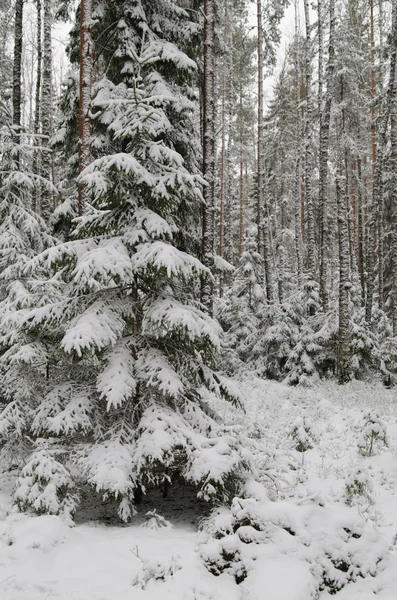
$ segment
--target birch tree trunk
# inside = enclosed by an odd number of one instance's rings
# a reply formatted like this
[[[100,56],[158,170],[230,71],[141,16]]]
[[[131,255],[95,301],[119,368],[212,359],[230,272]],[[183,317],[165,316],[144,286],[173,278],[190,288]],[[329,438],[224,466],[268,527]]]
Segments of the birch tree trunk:
[[[22,83],[21,79],[22,65],[23,30],[23,4],[24,0],[16,0],[15,5],[14,43],[13,70],[13,92],[12,96],[13,110],[13,125],[16,131],[19,131],[21,127],[21,87]],[[19,166],[20,160],[20,153],[18,152],[15,157],[16,162]],[[19,140],[19,137],[15,139]]]
[[[80,5],[80,77],[79,90],[80,94],[79,103],[79,170],[80,174],[91,162],[91,150],[90,146],[91,128],[90,108],[91,104],[92,76],[92,30],[91,26],[92,10],[92,0],[81,0]],[[79,215],[83,214],[85,202],[85,190],[83,186],[79,184],[78,191],[78,211]]]
[[[203,244],[202,261],[207,268],[212,269],[214,258],[214,221],[215,199],[215,73],[215,11],[214,0],[204,0],[204,75],[203,98],[203,175],[207,182],[203,192],[204,197],[203,216]],[[213,311],[213,287],[212,280],[208,277],[202,279],[201,292],[201,301],[210,315]]]

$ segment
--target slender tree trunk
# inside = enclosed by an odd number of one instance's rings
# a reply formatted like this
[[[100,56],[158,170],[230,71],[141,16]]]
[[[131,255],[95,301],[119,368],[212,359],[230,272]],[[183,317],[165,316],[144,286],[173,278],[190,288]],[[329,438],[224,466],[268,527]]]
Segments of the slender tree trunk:
[[[90,115],[92,80],[92,31],[91,27],[92,9],[92,0],[81,0],[80,5],[80,77],[79,124],[79,137],[80,141],[79,152],[79,170],[80,174],[91,162],[91,149],[90,145],[91,131],[91,120]],[[78,212],[80,216],[84,210],[86,192],[83,186],[79,184],[78,191]]]
[[[300,72],[299,39],[298,15],[297,6],[298,2],[295,0],[295,48],[294,63],[296,78],[296,138],[295,161],[294,210],[294,222],[295,244],[296,262],[298,286],[301,290],[303,286],[303,272],[302,249],[302,206],[301,202],[302,198],[301,185],[301,131],[302,127],[301,110],[301,100],[300,87],[301,89]]]
[[[43,63],[42,95],[41,104],[41,115],[43,139],[42,145],[47,149],[42,152],[41,169],[43,178],[51,182],[52,176],[50,147],[52,112],[52,4],[51,0],[44,0],[43,6],[44,10],[43,15],[43,46],[44,50]],[[52,202],[52,194],[49,189],[43,188],[41,195],[41,201],[40,212],[43,218],[47,220],[51,214]]]
[[[257,184],[258,188],[257,201],[258,243],[258,251],[264,258],[265,282],[267,301],[271,304],[274,299],[272,270],[271,252],[270,241],[270,224],[268,218],[264,219],[265,201],[265,171],[264,148],[264,137],[263,74],[263,49],[262,8],[262,0],[257,0],[257,6],[258,68],[258,129]]]
[[[346,193],[348,188],[347,179],[347,158],[345,116],[345,111],[342,107],[342,116],[341,130],[339,138],[339,157],[337,166],[336,185],[337,215],[338,223],[339,271],[339,298],[338,367],[339,383],[343,384],[347,382],[351,379],[350,356],[350,337],[351,333],[349,307],[349,292],[351,287],[350,276],[350,255],[348,221],[348,214],[347,209],[348,201]],[[344,101],[344,82],[342,76],[341,85],[341,103],[343,107]],[[343,165],[346,171],[343,174]]]
[[[370,0],[370,48],[371,70],[371,149],[372,171],[372,199],[370,213],[367,265],[367,292],[365,312],[366,323],[370,324],[372,319],[372,313],[374,289],[375,285],[374,279],[375,275],[374,270],[374,258],[375,232],[377,228],[377,212],[376,185],[375,181],[376,177],[377,146],[376,139],[376,111],[375,104],[376,90],[375,67],[375,48],[374,25],[374,0]]]
[[[37,137],[40,131],[41,96],[41,83],[42,61],[42,5],[41,0],[36,0],[37,22],[36,40],[37,50],[37,62],[36,79],[35,102],[34,127],[34,133]],[[33,172],[37,174],[39,171],[39,157],[38,152],[35,152],[33,159]],[[33,209],[38,212],[40,203],[40,194],[38,190],[33,198]],[[36,138],[34,143],[38,144],[38,139]]]
[[[390,115],[390,159],[391,183],[391,214],[392,268],[392,297],[393,301],[392,308],[392,312],[393,336],[397,336],[397,86],[395,80],[395,73],[394,73],[392,93],[390,99],[390,104],[391,108]],[[397,54],[397,1],[393,0],[392,7],[392,33],[390,41],[391,51],[391,68],[390,77],[392,80],[393,74],[393,64],[395,69]]]
[[[335,48],[334,44],[335,24],[335,4],[334,0],[330,0],[329,10],[330,22],[329,36],[328,63],[326,85],[326,94],[324,108],[320,115],[319,163],[319,217],[320,239],[320,293],[323,309],[326,310],[328,306],[328,298],[327,277],[328,273],[327,256],[327,201],[328,156],[329,150],[329,139],[332,99],[333,95],[333,85],[335,62]]]
[[[222,91],[221,125],[222,129],[221,138],[220,177],[220,204],[219,227],[219,253],[220,257],[223,257],[224,249],[224,207],[225,185],[225,156],[226,136],[225,107],[226,97],[225,99],[226,91],[225,75],[223,72]]]
[[[215,199],[215,88],[214,84],[215,72],[215,11],[214,0],[204,0],[204,82],[203,105],[203,174],[207,182],[204,189],[203,224],[203,263],[207,268],[212,269],[214,258],[214,221]],[[211,279],[208,277],[202,280],[201,293],[201,300],[207,311],[212,315],[213,309],[213,284]]]
[[[312,190],[312,152],[311,148],[313,124],[312,119],[311,77],[311,62],[310,58],[311,40],[311,34],[309,12],[309,0],[304,0],[305,24],[306,31],[305,44],[305,71],[306,93],[305,133],[305,172],[304,176],[305,184],[305,195],[307,222],[306,246],[307,250],[307,267],[308,275],[310,280],[315,280],[316,276],[316,269],[315,258],[316,254],[315,247],[314,212]]]
[[[19,133],[21,128],[21,87],[22,83],[21,79],[22,65],[23,30],[23,6],[24,0],[16,0],[15,5],[14,45],[13,70],[13,94],[12,98],[13,106],[13,125],[17,133]],[[20,162],[20,153],[18,152],[15,157],[18,167]],[[18,136],[15,140],[19,140]]]
[[[364,220],[363,199],[362,186],[363,188],[362,171],[362,164],[361,159],[359,156],[357,159],[357,217],[358,239],[358,246],[357,250],[358,258],[358,265],[361,288],[362,302],[364,306],[366,296],[365,279],[365,225]]]

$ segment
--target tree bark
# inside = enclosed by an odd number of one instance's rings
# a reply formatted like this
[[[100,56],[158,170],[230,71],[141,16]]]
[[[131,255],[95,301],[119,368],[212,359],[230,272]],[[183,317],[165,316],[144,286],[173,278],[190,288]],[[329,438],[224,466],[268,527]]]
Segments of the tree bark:
[[[45,149],[42,154],[41,165],[42,177],[51,183],[52,177],[50,145],[52,116],[52,4],[51,0],[44,0],[43,5],[43,46],[44,50],[43,63],[42,93],[41,104],[41,114],[43,141],[42,144]],[[49,188],[43,188],[41,195],[40,210],[41,216],[47,221],[51,213],[53,198]]]
[[[79,103],[79,170],[80,174],[91,162],[91,149],[90,145],[91,131],[91,122],[90,113],[91,101],[92,79],[92,30],[91,26],[92,10],[92,0],[81,0],[80,5],[80,77],[79,90],[80,94]],[[78,187],[78,212],[80,216],[83,212],[86,199],[86,195],[84,187],[80,184]]]
[[[392,7],[392,34],[390,39],[391,53],[391,68],[390,77],[394,84],[392,90],[390,101],[390,154],[391,188],[391,220],[392,262],[392,296],[393,300],[392,307],[392,314],[393,336],[397,336],[397,86],[395,80],[395,73],[397,57],[397,1],[393,0]],[[392,68],[394,64],[394,79]]]
[[[257,177],[257,212],[258,234],[258,251],[264,258],[265,282],[267,301],[272,304],[274,298],[271,254],[270,241],[270,234],[269,230],[270,224],[268,218],[264,219],[265,203],[265,170],[264,147],[264,115],[263,82],[263,44],[262,5],[262,0],[257,0],[257,22],[258,86],[258,126]]]
[[[41,0],[36,0],[37,23],[36,24],[37,28],[36,35],[37,55],[36,78],[35,101],[34,128],[34,133],[37,137],[40,131],[41,85],[42,59],[42,5]],[[33,209],[38,212],[40,203],[40,194],[37,190],[33,197]],[[38,174],[39,168],[39,157],[38,152],[35,152],[33,159],[33,172]],[[38,141],[36,136],[35,142],[37,145]]]
[[[312,152],[311,148],[313,124],[312,119],[311,77],[311,62],[310,58],[311,38],[311,33],[309,11],[309,0],[304,0],[305,26],[306,31],[305,42],[305,71],[306,93],[305,133],[305,171],[304,175],[305,189],[305,195],[307,222],[307,233],[306,237],[307,257],[307,268],[308,276],[312,281],[316,279],[315,246],[314,213],[312,190],[312,183],[311,179],[312,175]]]
[[[376,89],[375,66],[375,49],[374,26],[374,0],[370,0],[370,51],[371,73],[371,150],[372,172],[372,199],[371,203],[367,255],[367,291],[365,311],[366,322],[370,325],[372,318],[373,297],[375,285],[374,260],[375,232],[377,227],[377,210],[376,187],[375,181],[376,177],[377,148],[376,137],[376,110],[375,105]]]
[[[204,75],[203,98],[203,174],[207,184],[204,188],[203,194],[204,198],[202,226],[203,224],[203,243],[202,260],[204,265],[209,269],[213,268],[214,254],[214,222],[215,200],[215,81],[215,11],[214,0],[204,0]],[[201,292],[201,300],[208,313],[212,315],[213,311],[213,280],[207,277],[202,279]]]
[[[320,296],[323,309],[326,310],[328,306],[328,298],[327,277],[328,273],[327,256],[327,205],[326,201],[327,195],[328,162],[330,125],[333,90],[333,85],[335,62],[335,48],[334,44],[335,28],[335,4],[334,0],[330,0],[329,11],[330,22],[329,33],[328,61],[326,85],[326,93],[324,109],[320,114],[319,164],[319,218],[320,240],[320,272],[319,276],[320,290]]]
[[[13,106],[13,125],[16,133],[19,133],[21,128],[21,100],[22,96],[21,92],[22,80],[21,82],[22,62],[23,34],[23,6],[24,0],[16,0],[15,5],[14,43],[13,70],[13,94],[12,98]],[[18,152],[15,157],[16,162],[19,167],[20,162],[20,153]],[[19,140],[18,136],[15,140]]]

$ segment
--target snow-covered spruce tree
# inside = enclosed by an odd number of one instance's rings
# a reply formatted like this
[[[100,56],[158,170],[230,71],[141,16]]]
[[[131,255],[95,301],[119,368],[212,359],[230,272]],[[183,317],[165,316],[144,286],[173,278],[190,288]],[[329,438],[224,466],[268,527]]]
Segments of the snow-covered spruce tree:
[[[96,102],[97,118],[108,119],[108,134],[112,143],[121,146],[122,150],[94,160],[79,178],[91,200],[84,215],[78,219],[73,240],[44,252],[33,264],[52,266],[64,284],[62,295],[42,308],[20,313],[19,328],[29,331],[50,329],[54,332],[52,388],[36,410],[32,425],[33,435],[54,436],[79,468],[83,480],[107,497],[119,501],[118,515],[126,521],[133,513],[134,492],[172,479],[172,473],[177,470],[186,480],[195,484],[201,497],[208,499],[217,496],[226,499],[228,486],[249,459],[237,437],[217,423],[206,410],[197,390],[202,385],[226,398],[237,400],[238,394],[228,380],[215,371],[220,328],[201,308],[195,297],[200,276],[209,274],[198,259],[176,247],[180,206],[201,203],[201,178],[186,168],[182,157],[172,144],[173,125],[168,117],[170,104],[182,102],[164,83],[155,66],[162,61],[162,46],[146,32],[139,49],[130,35],[126,40],[127,64],[131,85],[110,83]],[[171,59],[178,60],[181,70],[195,68],[189,59],[173,45]],[[28,495],[28,488],[21,477],[19,483]],[[24,504],[18,488],[18,503]]]
[[[260,315],[264,309],[264,297],[263,280],[264,276],[263,261],[257,250],[257,242],[251,237],[246,240],[245,249],[241,255],[238,267],[234,270],[232,285],[223,298],[219,300],[217,315],[226,333],[226,345],[224,351],[225,367],[232,370],[240,365],[248,362],[251,355],[252,346],[257,336]],[[232,360],[234,355],[237,360]]]
[[[302,291],[295,294],[281,304],[270,307],[263,313],[252,355],[252,363],[258,373],[274,379],[282,379],[290,385],[310,385],[310,378],[322,371],[325,355],[319,333],[325,316],[317,311],[319,304],[318,285],[308,278]]]
[[[28,332],[22,331],[16,333],[13,319],[15,311],[32,306],[39,307],[43,299],[42,271],[38,271],[34,278],[24,276],[25,265],[37,254],[53,243],[46,224],[31,208],[32,200],[40,189],[44,187],[51,191],[49,182],[37,175],[24,169],[26,164],[32,163],[32,154],[41,150],[24,143],[22,136],[16,137],[13,131],[6,126],[0,130],[0,143],[2,150],[0,162],[0,376],[1,380],[0,427],[0,466],[11,466],[20,464],[21,458],[29,448],[30,442],[28,435],[32,411],[43,391],[47,364],[45,334],[32,330]]]

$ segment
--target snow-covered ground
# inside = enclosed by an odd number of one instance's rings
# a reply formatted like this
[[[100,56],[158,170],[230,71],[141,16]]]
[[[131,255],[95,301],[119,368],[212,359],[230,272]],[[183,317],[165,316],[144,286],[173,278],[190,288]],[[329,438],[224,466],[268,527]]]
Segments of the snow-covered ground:
[[[70,528],[57,516],[32,517],[11,513],[12,474],[4,474],[0,483],[0,600],[140,600],[232,600],[265,598],[269,600],[310,600],[314,595],[306,559],[298,554],[297,535],[288,546],[278,548],[278,552],[262,556],[260,567],[238,586],[227,571],[216,578],[207,571],[200,556],[201,534],[197,532],[198,517],[202,509],[189,493],[182,499],[180,490],[171,490],[168,500],[147,498],[135,523],[125,527],[78,519],[76,527]],[[267,486],[269,497],[281,506],[320,504],[347,519],[361,519],[370,533],[357,542],[367,539],[383,548],[384,557],[377,567],[377,576],[367,576],[347,585],[334,596],[340,600],[397,600],[397,392],[375,384],[354,382],[342,388],[328,381],[310,389],[293,388],[247,376],[242,384],[246,401],[246,413],[220,403],[216,407],[228,423],[239,424],[252,441],[258,478]],[[369,411],[387,425],[388,447],[381,443],[372,456],[362,456],[358,446],[362,441],[365,416],[362,411]],[[170,525],[157,529],[149,528],[142,514],[156,507]],[[345,486],[359,477],[363,482],[363,493],[349,496]],[[302,453],[296,449],[304,435],[312,448]],[[317,512],[304,522],[311,523],[313,537]],[[320,600],[332,598],[326,589],[320,593]],[[363,546],[359,552],[370,555],[373,548]],[[319,524],[316,541],[323,531]]]

